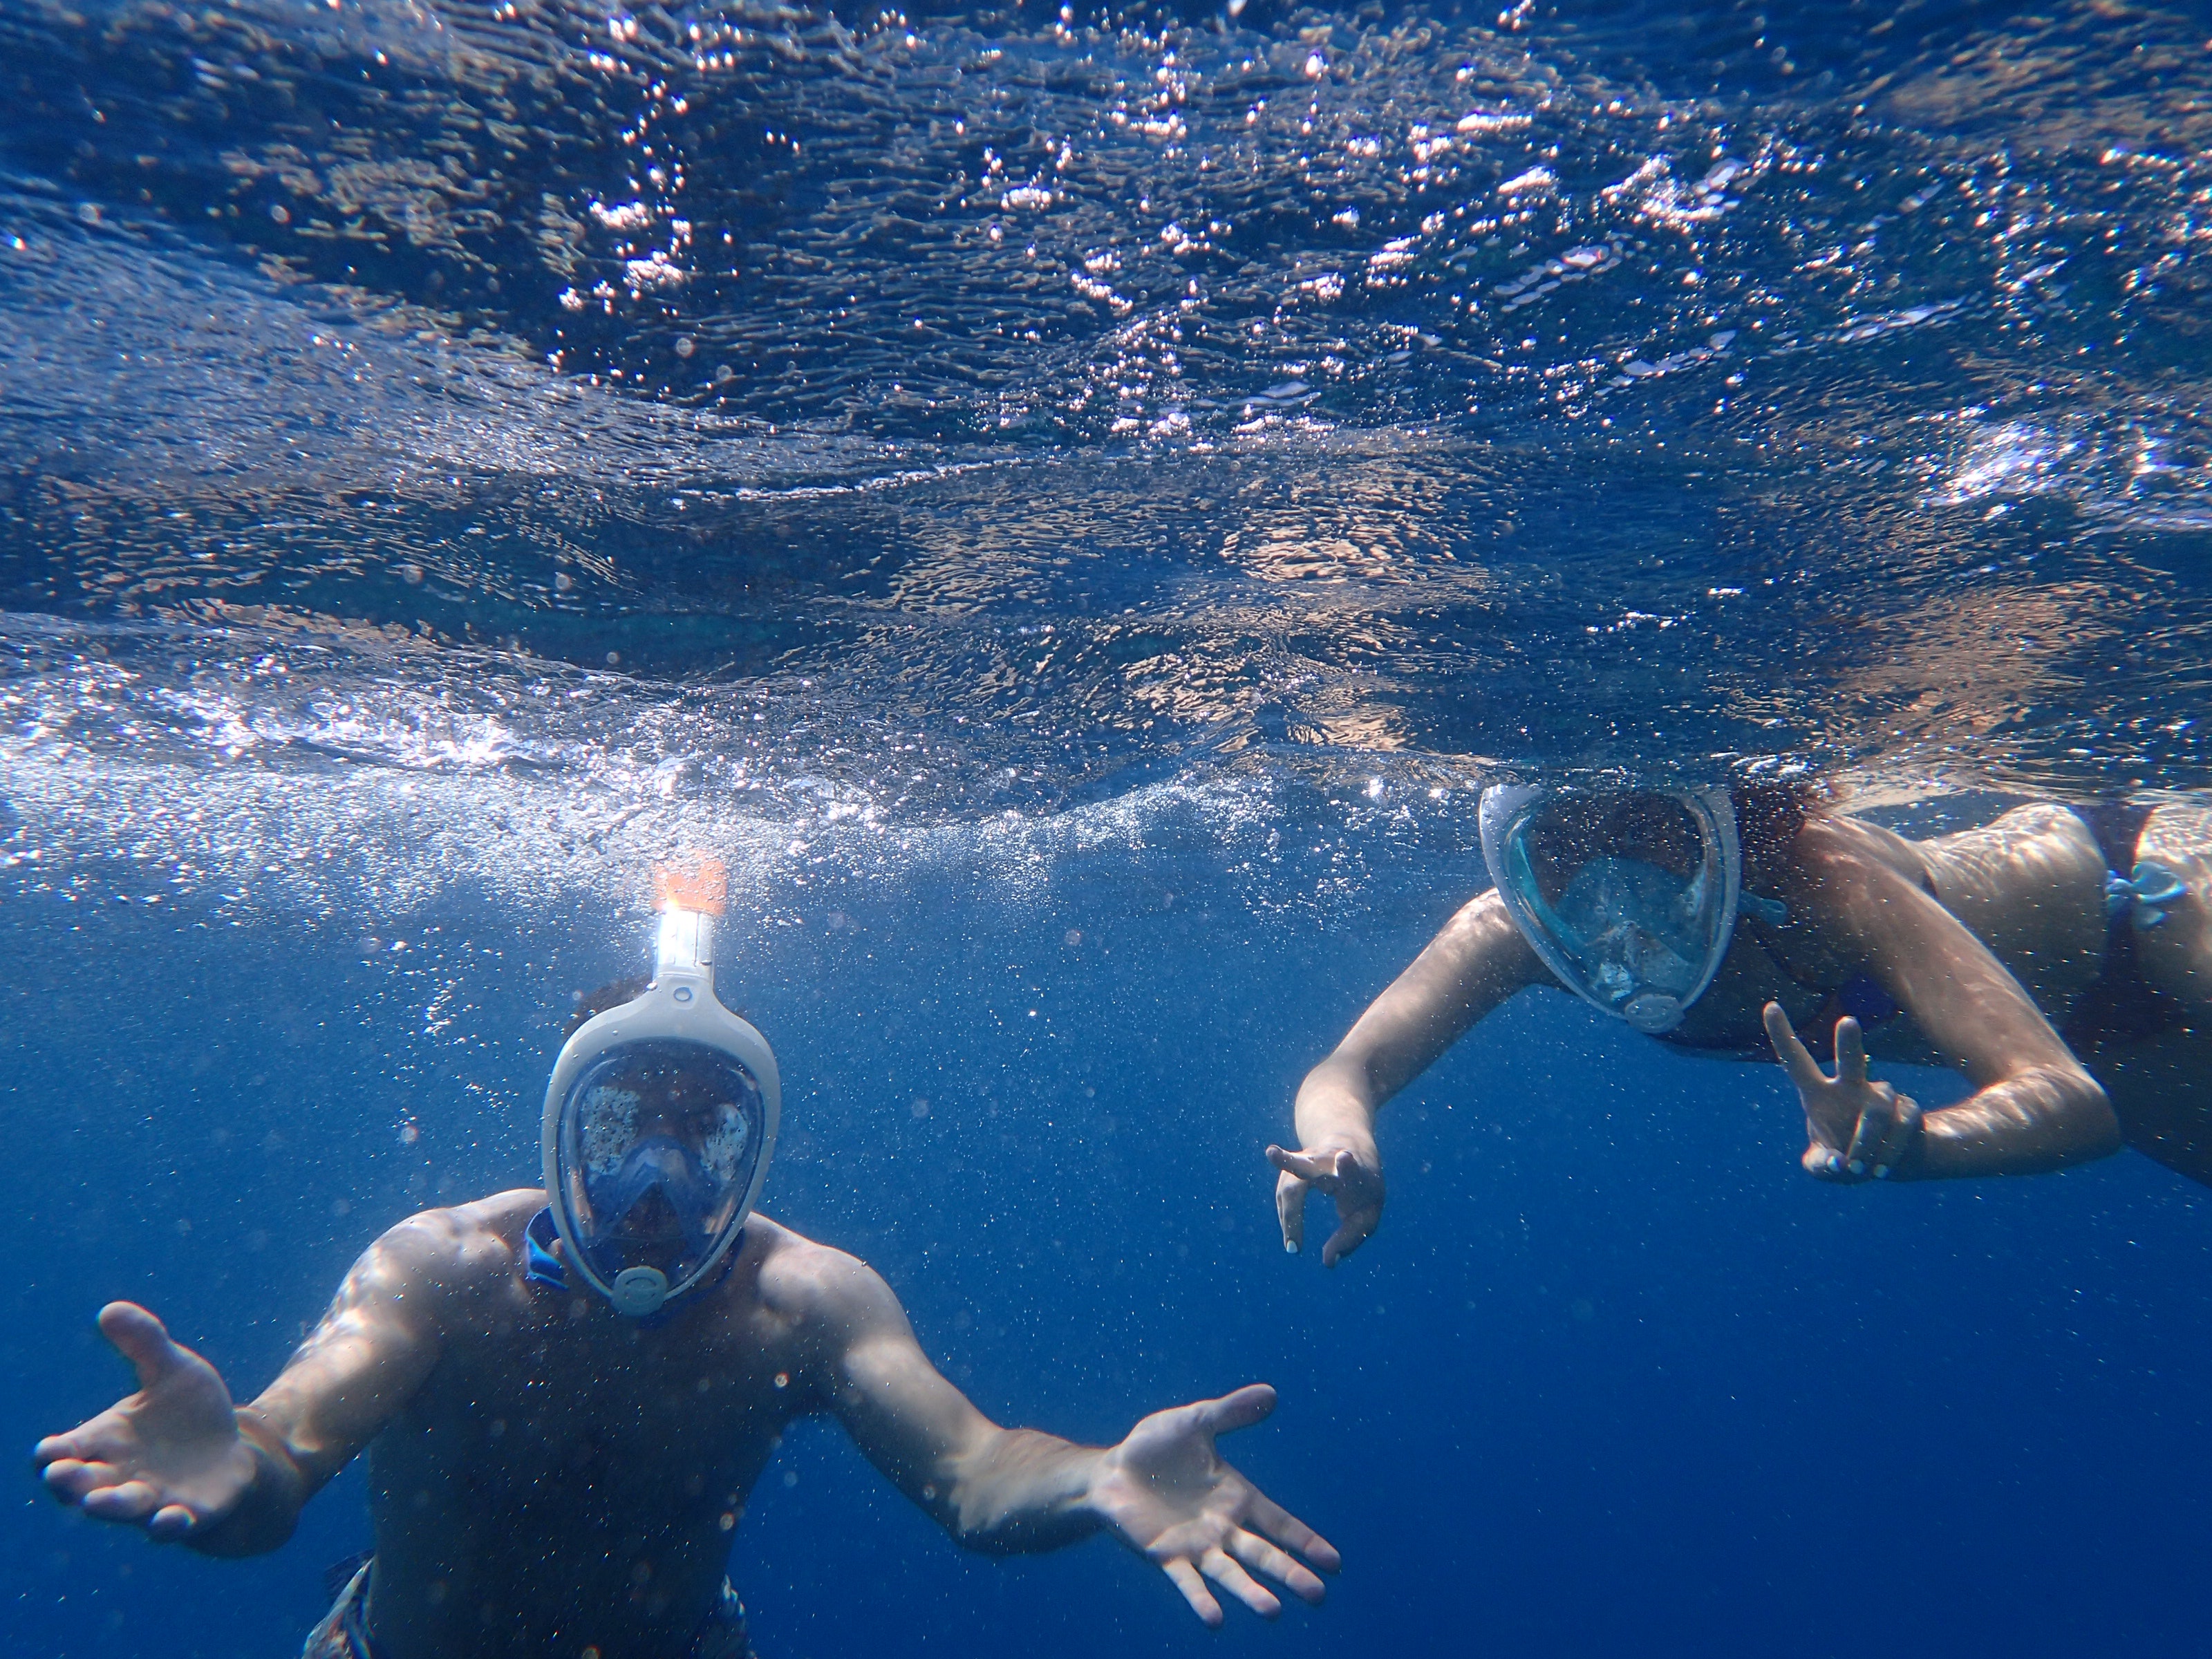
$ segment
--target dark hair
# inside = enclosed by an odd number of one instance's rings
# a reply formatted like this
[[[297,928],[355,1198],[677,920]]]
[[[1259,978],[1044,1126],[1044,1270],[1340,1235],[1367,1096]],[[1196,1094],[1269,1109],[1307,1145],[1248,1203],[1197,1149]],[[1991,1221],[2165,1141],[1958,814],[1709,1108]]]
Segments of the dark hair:
[[[1787,860],[1793,842],[1808,821],[1827,809],[1829,796],[1825,786],[1808,781],[1735,783],[1729,790],[1735,811],[1738,840],[1745,864],[1771,867]]]
[[[650,981],[646,976],[632,976],[612,981],[588,994],[579,992],[573,994],[573,1008],[562,1031],[563,1042],[596,1015],[633,1000],[647,988]]]

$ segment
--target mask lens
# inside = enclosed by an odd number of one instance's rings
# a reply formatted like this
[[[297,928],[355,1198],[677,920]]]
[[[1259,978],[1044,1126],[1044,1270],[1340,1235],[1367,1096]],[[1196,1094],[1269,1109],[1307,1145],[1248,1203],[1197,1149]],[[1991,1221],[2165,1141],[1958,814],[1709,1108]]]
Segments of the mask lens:
[[[1727,946],[1737,874],[1729,854],[1734,844],[1705,797],[1656,793],[1579,795],[1511,791],[1495,812],[1486,804],[1485,852],[1510,915],[1556,975],[1576,993],[1646,1030],[1670,1030],[1708,982]]]
[[[1681,801],[1665,795],[1550,797],[1536,803],[1515,828],[1514,838],[1526,848],[1528,866],[1546,898],[1555,904],[1584,869],[1607,860],[1628,860],[1673,875],[1686,884],[1701,871],[1705,839],[1702,825]]]
[[[604,1274],[651,1265],[678,1281],[703,1261],[734,1223],[759,1161],[764,1109],[752,1074],[727,1054],[702,1043],[664,1040],[625,1045],[608,1052],[583,1071],[563,1101],[558,1146],[563,1188],[580,1241]]]

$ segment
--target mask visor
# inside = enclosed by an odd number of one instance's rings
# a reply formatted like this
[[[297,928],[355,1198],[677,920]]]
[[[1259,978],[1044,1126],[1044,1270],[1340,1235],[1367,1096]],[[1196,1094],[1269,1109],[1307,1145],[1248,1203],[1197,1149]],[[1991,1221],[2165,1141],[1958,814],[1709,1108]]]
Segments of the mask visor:
[[[1741,875],[1732,807],[1723,791],[1575,793],[1502,785],[1485,793],[1480,817],[1486,861],[1510,918],[1560,983],[1592,1005],[1652,1035],[1674,1029],[1711,981],[1732,937]]]
[[[647,1285],[658,1274],[661,1297],[678,1295],[711,1267],[742,1224],[744,1206],[765,1146],[765,1114],[760,1085],[747,1068],[723,1049],[684,1039],[666,1038],[617,1044],[581,1070],[560,1103],[557,1122],[557,1192],[574,1239],[602,1280]]]

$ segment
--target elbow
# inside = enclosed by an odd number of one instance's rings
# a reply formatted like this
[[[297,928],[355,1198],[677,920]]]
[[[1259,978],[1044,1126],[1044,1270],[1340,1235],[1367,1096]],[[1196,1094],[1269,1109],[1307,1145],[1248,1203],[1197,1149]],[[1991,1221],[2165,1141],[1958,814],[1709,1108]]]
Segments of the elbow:
[[[956,1494],[952,1502],[946,1504],[938,1519],[948,1535],[961,1549],[980,1555],[1001,1558],[1028,1553],[1036,1547],[1005,1509],[970,1498],[963,1500]]]
[[[1004,1431],[990,1437],[994,1443],[942,1460],[931,1480],[921,1489],[922,1504],[952,1541],[964,1551],[998,1557],[1018,1552],[1010,1539],[1005,1504],[994,1500],[991,1476],[994,1453]]]
[[[2101,1085],[2085,1069],[2077,1064],[2040,1068],[2022,1076],[2014,1086],[2036,1105],[2038,1170],[2058,1170],[2100,1159],[2120,1150],[2124,1142],[2118,1115]]]
[[[2067,1163],[2084,1163],[2107,1157],[2121,1150],[2125,1141],[2118,1116],[2101,1085],[2084,1070],[2076,1069],[2067,1082],[2075,1100],[2067,1116],[2075,1146]]]
[[[2032,1175],[2056,1171],[2108,1156],[2124,1145],[2118,1117],[2100,1085],[2076,1064],[2059,1064],[2026,1070],[1987,1086],[1967,1102],[1929,1114],[1924,1121],[1923,1152],[1917,1172],[1923,1179]]]
[[[999,1559],[1009,1558],[1024,1553],[1021,1547],[1001,1529],[967,1528],[954,1522],[948,1522],[946,1529],[951,1540],[963,1549],[972,1553]]]

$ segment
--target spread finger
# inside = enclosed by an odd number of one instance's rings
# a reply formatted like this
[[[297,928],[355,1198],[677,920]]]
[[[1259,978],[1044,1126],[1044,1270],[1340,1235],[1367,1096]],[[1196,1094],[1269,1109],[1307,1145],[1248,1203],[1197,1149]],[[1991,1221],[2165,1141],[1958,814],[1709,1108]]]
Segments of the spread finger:
[[[1209,1627],[1218,1628],[1224,1620],[1218,1603],[1206,1586],[1199,1572],[1188,1559],[1178,1557],[1162,1563],[1163,1570],[1184,1596],[1193,1610]]]
[[[1275,1193],[1278,1217],[1285,1251],[1295,1254],[1302,1249],[1304,1231],[1303,1224],[1307,1183],[1293,1174],[1285,1171],[1279,1179]]]
[[[134,1480],[118,1486],[104,1487],[88,1493],[81,1504],[86,1512],[101,1519],[113,1521],[135,1521],[143,1519],[159,1506],[155,1489],[144,1481]]]
[[[1324,1571],[1335,1572],[1341,1566],[1340,1553],[1313,1529],[1272,1500],[1255,1492],[1248,1510],[1258,1529],[1276,1542],[1302,1555]]]
[[[1207,1550],[1199,1564],[1205,1575],[1223,1589],[1235,1596],[1255,1614],[1271,1620],[1280,1614],[1281,1602],[1274,1595],[1251,1577],[1228,1553],[1218,1547]]]
[[[1250,1571],[1273,1577],[1306,1601],[1317,1604],[1325,1598],[1325,1587],[1319,1577],[1283,1550],[1252,1533],[1240,1528],[1231,1534],[1227,1547],[1231,1554]]]
[[[1763,1012],[1763,1022],[1776,1054],[1795,1085],[1803,1092],[1813,1092],[1829,1080],[1796,1035],[1789,1018],[1778,1004],[1769,1002]]]
[[[1838,1066],[1837,1081],[1847,1085],[1864,1086],[1868,1079],[1869,1063],[1860,1023],[1854,1018],[1846,1015],[1836,1024],[1834,1044]]]

